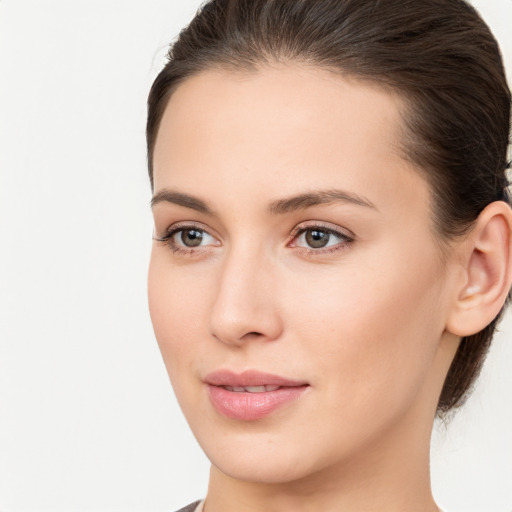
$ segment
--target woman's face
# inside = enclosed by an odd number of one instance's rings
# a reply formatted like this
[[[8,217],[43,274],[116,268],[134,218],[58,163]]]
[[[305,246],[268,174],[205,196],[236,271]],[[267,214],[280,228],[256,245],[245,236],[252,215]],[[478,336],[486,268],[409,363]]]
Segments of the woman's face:
[[[400,155],[400,100],[374,86],[306,66],[283,65],[252,72],[206,71],[186,80],[173,94],[163,117],[154,152],[154,198],[155,238],[149,273],[149,303],[155,333],[180,405],[198,441],[214,465],[224,473],[242,480],[283,483],[360,460],[362,456],[412,448],[415,442],[429,435],[437,398],[456,343],[444,330],[451,296],[449,263],[442,263],[432,230],[429,188],[416,169]]]

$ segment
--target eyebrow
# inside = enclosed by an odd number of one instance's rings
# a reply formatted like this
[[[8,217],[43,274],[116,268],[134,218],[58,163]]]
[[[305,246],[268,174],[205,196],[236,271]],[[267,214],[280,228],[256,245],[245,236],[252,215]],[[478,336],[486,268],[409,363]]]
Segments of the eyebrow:
[[[214,215],[213,211],[205,202],[200,199],[190,195],[165,189],[164,189],[154,195],[151,201],[151,209],[157,204],[162,202],[166,202],[189,208],[208,215]]]
[[[324,190],[308,192],[291,197],[273,201],[268,207],[269,213],[278,215],[309,208],[314,206],[330,204],[336,202],[342,202],[370,208],[377,210],[377,207],[369,200],[359,195],[336,189]],[[163,189],[154,195],[151,201],[151,208],[162,202],[166,202],[192,209],[204,214],[210,215],[214,215],[214,211],[202,200],[198,198],[184,193]]]
[[[309,192],[292,197],[278,200],[271,203],[269,207],[269,211],[274,214],[283,214],[298,210],[306,209],[313,206],[329,204],[336,202],[348,203],[370,208],[377,210],[377,207],[369,200],[359,195],[336,189]]]

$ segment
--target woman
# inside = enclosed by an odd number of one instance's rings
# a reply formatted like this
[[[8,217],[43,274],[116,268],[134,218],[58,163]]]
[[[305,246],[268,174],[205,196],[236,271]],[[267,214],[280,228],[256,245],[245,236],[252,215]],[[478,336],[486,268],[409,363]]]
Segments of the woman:
[[[482,364],[512,283],[511,235],[512,215],[508,202],[506,173],[510,118],[510,97],[497,44],[478,14],[463,0],[215,0],[207,2],[171,49],[168,62],[153,84],[149,99],[147,134],[155,234],[149,274],[150,309],[155,332],[177,398],[195,436],[212,463],[207,499],[183,509],[210,512],[253,511],[438,511],[429,484],[429,443],[434,418],[461,405]]]

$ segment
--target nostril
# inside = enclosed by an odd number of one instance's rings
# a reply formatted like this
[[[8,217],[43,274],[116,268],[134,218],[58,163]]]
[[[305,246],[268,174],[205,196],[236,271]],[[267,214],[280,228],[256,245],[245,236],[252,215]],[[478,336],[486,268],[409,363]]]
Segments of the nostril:
[[[252,331],[247,333],[241,337],[241,341],[245,341],[249,340],[253,338],[260,338],[264,337],[264,334],[260,332]]]

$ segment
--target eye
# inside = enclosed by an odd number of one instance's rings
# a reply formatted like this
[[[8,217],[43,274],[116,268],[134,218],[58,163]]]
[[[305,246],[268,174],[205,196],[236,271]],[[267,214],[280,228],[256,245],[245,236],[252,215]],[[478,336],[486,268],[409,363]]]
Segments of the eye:
[[[348,243],[353,242],[353,237],[334,229],[321,226],[313,226],[299,229],[294,239],[292,246],[306,249],[312,252],[323,252],[320,250],[325,249],[335,250],[343,248]]]
[[[189,248],[196,247],[203,245],[209,245],[213,241],[215,241],[215,239],[205,231],[200,229],[194,228],[189,228],[187,229],[182,229],[175,231],[173,235],[169,238],[177,245],[187,247]]]
[[[177,226],[173,229],[171,228],[163,237],[155,237],[155,240],[164,243],[171,248],[175,252],[180,253],[189,253],[207,246],[219,245],[218,240],[204,229],[194,226]]]

